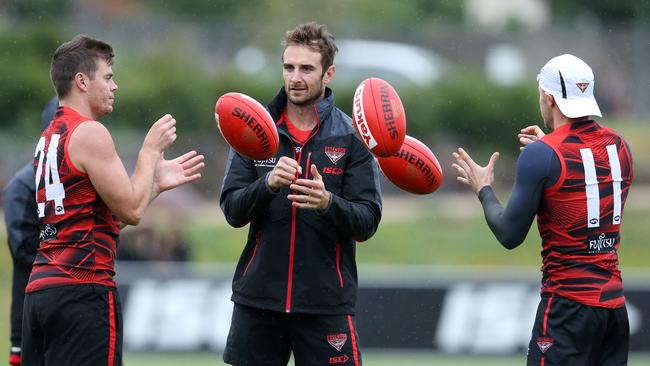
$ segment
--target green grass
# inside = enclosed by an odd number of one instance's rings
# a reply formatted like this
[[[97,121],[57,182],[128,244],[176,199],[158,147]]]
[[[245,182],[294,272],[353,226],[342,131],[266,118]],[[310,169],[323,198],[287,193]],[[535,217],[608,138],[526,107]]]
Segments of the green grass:
[[[191,221],[186,228],[185,235],[190,244],[191,256],[195,261],[206,262],[237,262],[246,241],[248,227],[237,229],[225,225],[224,223],[218,224],[218,218],[223,221],[221,212],[213,211],[200,218]],[[218,206],[217,202],[213,203]],[[217,217],[214,215],[221,215]]]
[[[378,264],[414,264],[477,265],[506,265],[541,266],[541,248],[539,235],[535,221],[525,241],[516,249],[509,251],[502,247],[494,237],[484,220],[480,204],[472,193],[453,195],[435,194],[423,197],[404,195],[387,199],[384,205],[384,216],[377,232],[371,239],[358,245],[357,256],[359,263]],[[216,202],[213,207],[202,212],[186,227],[187,240],[191,243],[192,257],[199,261],[236,262],[246,241],[248,226],[236,229],[226,225]],[[648,233],[647,221],[650,211],[650,186],[633,187],[629,195],[622,227],[622,242],[620,254],[622,268],[627,266],[644,267],[650,263],[650,246],[646,245]],[[501,194],[509,194],[508,189],[498,189]]]

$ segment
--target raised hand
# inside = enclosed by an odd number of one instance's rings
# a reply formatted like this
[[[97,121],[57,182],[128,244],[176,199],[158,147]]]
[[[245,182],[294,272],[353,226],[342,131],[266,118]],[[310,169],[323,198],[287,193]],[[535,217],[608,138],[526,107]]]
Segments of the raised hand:
[[[538,125],[532,125],[521,129],[520,133],[518,135],[519,141],[523,146],[519,149],[523,149],[525,146],[538,140],[545,136],[545,134],[542,130]]]
[[[162,153],[155,169],[154,184],[154,192],[157,194],[184,184],[195,181],[201,177],[200,171],[205,166],[204,161],[204,156],[199,154],[195,151],[191,151],[171,160],[165,160]]]
[[[457,162],[451,165],[456,170],[458,174],[457,180],[462,183],[468,185],[471,189],[477,193],[484,187],[493,184],[494,178],[494,166],[499,157],[499,153],[497,152],[493,153],[488,164],[484,167],[478,165],[464,149],[458,147],[458,152],[451,153]]]
[[[311,173],[314,179],[297,179],[294,184],[290,184],[290,189],[297,194],[289,194],[288,199],[292,201],[292,206],[294,207],[306,209],[323,211],[328,207],[330,199],[330,193],[326,189],[322,178],[315,164],[311,164]]]
[[[154,152],[161,153],[167,149],[175,140],[177,136],[175,127],[176,121],[170,114],[166,114],[158,120],[152,125],[145,138],[143,144],[143,148],[149,149]]]
[[[298,176],[302,174],[302,170],[297,161],[286,156],[282,156],[267,177],[267,183],[273,191],[278,191],[282,187],[291,185],[296,178]]]

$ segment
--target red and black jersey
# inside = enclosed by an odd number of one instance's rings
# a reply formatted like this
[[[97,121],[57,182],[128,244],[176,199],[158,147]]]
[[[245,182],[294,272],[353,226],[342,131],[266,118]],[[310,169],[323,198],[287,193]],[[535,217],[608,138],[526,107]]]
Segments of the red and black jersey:
[[[619,269],[617,252],[620,242],[620,229],[624,206],[633,175],[632,158],[624,139],[615,132],[592,121],[565,124],[541,140],[553,149],[560,159],[561,173],[557,183],[544,191],[537,214],[539,231],[542,238],[543,275],[542,292],[554,293],[586,305],[611,308],[621,307],[625,302],[621,277]]]
[[[114,262],[119,229],[111,211],[98,195],[87,175],[77,170],[70,160],[67,146],[73,131],[82,123],[93,119],[82,116],[71,108],[59,107],[51,124],[42,134],[36,149],[34,162],[36,189],[36,201],[39,215],[40,245],[26,290],[30,292],[57,286],[94,283],[114,287]]]

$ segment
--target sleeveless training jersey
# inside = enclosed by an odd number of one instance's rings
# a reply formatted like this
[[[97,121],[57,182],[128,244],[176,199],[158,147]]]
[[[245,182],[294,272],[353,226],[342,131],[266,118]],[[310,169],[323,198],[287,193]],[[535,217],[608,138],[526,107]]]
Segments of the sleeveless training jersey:
[[[59,107],[51,124],[43,133],[36,148],[34,161],[37,193],[36,198],[39,215],[40,237],[40,246],[26,290],[30,292],[57,286],[94,283],[114,287],[114,262],[119,229],[110,210],[98,195],[86,174],[77,170],[70,161],[67,147],[71,134],[81,123],[92,119],[80,115],[71,108]]]
[[[542,292],[554,293],[586,305],[610,308],[622,307],[625,301],[617,254],[620,241],[619,235],[624,205],[633,176],[631,153],[622,137],[615,132],[592,121],[565,124],[544,137],[542,141],[551,147],[559,157],[561,165],[561,176],[554,185],[544,191],[538,212],[538,226],[542,240],[543,273]]]

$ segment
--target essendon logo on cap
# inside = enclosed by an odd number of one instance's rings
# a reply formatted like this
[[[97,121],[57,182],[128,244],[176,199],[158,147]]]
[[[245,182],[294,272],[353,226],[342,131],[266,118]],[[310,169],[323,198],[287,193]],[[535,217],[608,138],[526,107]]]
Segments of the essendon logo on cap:
[[[590,84],[589,82],[579,82],[581,83],[576,83],[576,86],[580,89],[583,94],[587,88]]]
[[[347,148],[339,147],[332,147],[326,146],[325,149],[325,153],[332,162],[332,163],[336,164],[346,153],[347,152]]]
[[[347,340],[347,334],[345,333],[340,333],[338,334],[328,335],[327,338],[328,343],[332,346],[339,351],[341,351],[342,347],[343,347]]]
[[[553,345],[554,341],[552,338],[548,337],[538,337],[536,341],[536,342],[542,353],[544,353]]]

